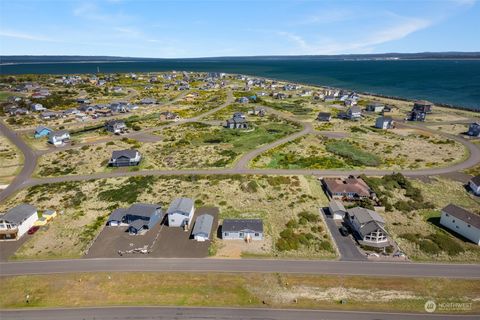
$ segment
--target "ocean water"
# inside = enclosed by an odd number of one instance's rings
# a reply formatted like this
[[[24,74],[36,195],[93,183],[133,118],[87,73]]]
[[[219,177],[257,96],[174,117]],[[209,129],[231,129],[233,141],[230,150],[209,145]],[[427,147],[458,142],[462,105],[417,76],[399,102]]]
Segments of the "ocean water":
[[[326,60],[311,58],[241,58],[213,59],[170,59],[149,61],[121,62],[40,63],[32,64],[13,64],[0,66],[0,74],[68,74],[95,73],[98,66],[101,73],[122,72],[147,72],[177,70],[198,71],[214,71],[230,73],[238,73],[316,85],[329,86],[408,99],[425,99],[437,103],[446,104],[473,109],[480,111],[480,60],[363,60],[359,61],[337,60]]]

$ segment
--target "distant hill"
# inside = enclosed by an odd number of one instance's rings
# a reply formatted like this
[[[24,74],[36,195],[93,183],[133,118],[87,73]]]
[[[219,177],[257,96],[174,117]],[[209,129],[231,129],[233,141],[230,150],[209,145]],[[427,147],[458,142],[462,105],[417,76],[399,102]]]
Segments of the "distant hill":
[[[145,61],[178,60],[195,60],[199,61],[218,60],[265,60],[334,60],[402,60],[435,59],[439,60],[448,59],[480,59],[480,52],[425,52],[421,53],[395,53],[373,54],[355,54],[333,55],[314,55],[292,56],[258,56],[216,57],[171,59],[159,58],[118,57],[112,56],[64,56],[60,55],[44,56],[25,55],[21,56],[0,56],[0,63],[4,64],[15,63],[57,63],[80,62],[126,62]]]

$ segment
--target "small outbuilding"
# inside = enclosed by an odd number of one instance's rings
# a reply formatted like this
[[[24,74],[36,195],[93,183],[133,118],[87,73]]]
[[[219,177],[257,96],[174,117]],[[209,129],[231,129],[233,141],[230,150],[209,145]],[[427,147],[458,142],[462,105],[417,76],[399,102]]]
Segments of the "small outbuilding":
[[[320,112],[317,117],[316,120],[318,121],[325,122],[329,122],[331,119],[331,113],[324,112]]]
[[[201,242],[209,240],[213,224],[214,218],[212,215],[206,214],[204,214],[197,217],[192,233],[193,238],[197,241]]]
[[[229,240],[263,240],[263,221],[260,219],[224,219],[222,226],[222,239]]]
[[[346,210],[342,202],[338,200],[331,200],[329,204],[329,210],[334,220],[343,220],[345,217],[347,211]]]

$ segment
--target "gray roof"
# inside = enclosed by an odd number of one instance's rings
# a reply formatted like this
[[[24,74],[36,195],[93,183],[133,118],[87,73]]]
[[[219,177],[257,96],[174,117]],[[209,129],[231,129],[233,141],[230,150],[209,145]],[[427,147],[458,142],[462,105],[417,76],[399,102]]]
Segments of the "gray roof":
[[[449,204],[449,205],[442,209],[442,211],[475,227],[479,229],[480,229],[480,215],[471,212],[465,209],[460,207],[453,204]]]
[[[157,204],[136,203],[135,203],[128,208],[126,214],[138,216],[149,217],[149,218],[155,215],[157,210],[161,210],[161,206]]]
[[[54,131],[49,133],[49,136],[55,136],[60,137],[64,135],[64,134],[68,134],[70,133],[66,130],[57,130],[59,131]]]
[[[346,212],[346,210],[342,202],[337,200],[331,200],[329,204],[329,208],[331,213],[334,213],[339,211]]]
[[[203,234],[208,238],[210,237],[211,229],[212,231],[213,221],[214,219],[212,215],[206,214],[204,214],[197,217],[195,223],[192,233],[192,235]]]
[[[350,111],[353,113],[357,113],[361,112],[361,111],[360,107],[356,106],[352,106],[349,110]]]
[[[470,180],[475,184],[475,185],[480,186],[480,175],[478,175],[474,177]]]
[[[21,204],[9,210],[2,216],[0,216],[0,220],[5,220],[11,223],[13,223],[17,225],[21,224],[22,222],[30,217],[35,214],[37,214],[37,210],[34,206],[27,204]]]
[[[222,232],[236,232],[240,231],[249,230],[256,232],[262,233],[263,231],[263,221],[260,219],[225,219],[223,222],[222,228]]]
[[[147,224],[146,221],[139,219],[132,221],[129,225],[129,227],[131,227],[137,230],[137,231],[142,229],[143,227],[143,226]]]
[[[44,126],[38,126],[35,130],[36,133],[40,133],[42,131],[46,129],[47,130],[51,132],[53,130],[49,128]]]
[[[108,219],[108,222],[113,221],[122,221],[125,216],[127,212],[127,209],[123,208],[117,208],[111,213]]]
[[[386,122],[390,122],[394,120],[393,119],[391,116],[380,116],[382,117],[378,117],[377,120],[378,121]]]
[[[130,159],[135,158],[138,151],[133,149],[128,149],[126,150],[116,150],[112,152],[112,159],[117,159],[121,157],[126,157]]]
[[[189,198],[176,198],[170,205],[167,211],[167,214],[175,213],[179,213],[188,216],[194,206],[194,202],[193,199]]]
[[[361,227],[358,231],[362,237],[363,238],[367,235],[376,230],[381,229],[386,235],[387,233],[383,227],[382,225],[375,221],[370,221]]]
[[[353,207],[355,208],[348,209],[347,212],[348,212],[350,216],[354,216],[357,221],[361,224],[365,224],[371,221],[374,221],[382,225],[386,224],[384,220],[379,214],[374,211],[365,208],[359,207]]]

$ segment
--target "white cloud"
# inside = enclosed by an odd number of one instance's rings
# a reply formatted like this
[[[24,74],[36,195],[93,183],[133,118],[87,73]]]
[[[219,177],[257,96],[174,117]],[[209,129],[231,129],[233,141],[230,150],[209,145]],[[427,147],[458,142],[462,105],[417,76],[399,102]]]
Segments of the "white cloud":
[[[77,7],[73,10],[73,14],[78,17],[89,20],[105,23],[125,22],[127,20],[131,20],[132,18],[131,16],[120,13],[102,13],[98,6],[92,3],[83,3]]]
[[[44,36],[26,33],[11,30],[7,30],[3,29],[4,30],[0,30],[0,36],[24,40],[37,41],[44,41],[53,42],[54,40],[50,38]]]

